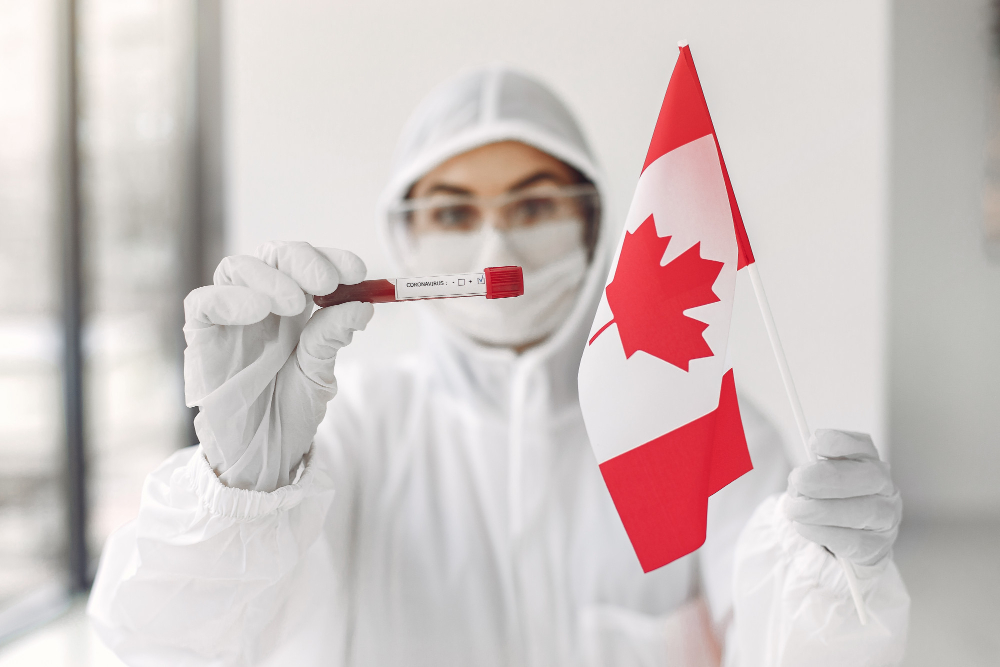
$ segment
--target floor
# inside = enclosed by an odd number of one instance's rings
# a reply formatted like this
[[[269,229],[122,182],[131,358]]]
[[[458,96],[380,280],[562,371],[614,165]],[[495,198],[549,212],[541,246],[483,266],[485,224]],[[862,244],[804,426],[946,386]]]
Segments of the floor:
[[[909,588],[913,602],[908,653],[903,667],[939,667],[943,665],[966,667],[997,667],[1000,663],[1000,522],[959,523],[955,522],[911,523],[904,525],[896,550],[896,559]],[[98,639],[88,625],[81,600],[59,619],[0,648],[0,667],[116,667],[122,664]]]

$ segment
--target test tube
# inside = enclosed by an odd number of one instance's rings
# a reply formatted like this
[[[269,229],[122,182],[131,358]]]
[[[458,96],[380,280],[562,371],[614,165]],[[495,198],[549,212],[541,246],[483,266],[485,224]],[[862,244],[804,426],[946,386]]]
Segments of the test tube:
[[[483,272],[478,272],[420,277],[411,277],[391,279],[369,280],[352,285],[342,284],[331,294],[314,296],[314,302],[321,307],[327,307],[351,301],[382,303],[414,300],[484,296],[489,299],[515,297],[524,294],[522,267],[518,266],[486,267]]]

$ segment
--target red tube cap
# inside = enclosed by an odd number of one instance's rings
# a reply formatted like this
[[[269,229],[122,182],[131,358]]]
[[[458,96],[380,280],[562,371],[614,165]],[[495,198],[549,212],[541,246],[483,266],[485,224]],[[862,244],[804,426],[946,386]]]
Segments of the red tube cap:
[[[503,267],[491,267],[485,268],[486,283],[487,291],[486,297],[489,299],[515,297],[524,294],[523,272],[521,266],[505,266]]]

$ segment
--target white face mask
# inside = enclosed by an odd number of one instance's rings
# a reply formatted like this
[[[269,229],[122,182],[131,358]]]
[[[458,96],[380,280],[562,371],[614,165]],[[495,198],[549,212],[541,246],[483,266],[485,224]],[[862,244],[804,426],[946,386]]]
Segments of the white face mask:
[[[491,345],[515,347],[542,340],[553,332],[566,318],[572,309],[587,269],[587,255],[583,241],[583,223],[578,220],[563,220],[501,232],[488,225],[473,233],[446,232],[422,234],[414,239],[406,263],[408,270],[417,275],[479,271],[488,266],[520,265],[523,269],[525,292],[521,297],[503,299],[463,298],[434,300],[426,303],[447,323],[477,341]]]

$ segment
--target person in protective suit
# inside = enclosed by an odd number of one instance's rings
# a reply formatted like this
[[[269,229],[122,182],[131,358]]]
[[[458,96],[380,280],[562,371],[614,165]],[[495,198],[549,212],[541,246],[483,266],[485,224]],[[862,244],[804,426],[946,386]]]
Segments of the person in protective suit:
[[[365,264],[352,253],[300,243],[268,242],[253,256],[229,256],[218,266],[213,285],[196,289],[185,299],[185,387],[200,443],[170,456],[145,482],[138,518],[109,537],[88,607],[97,633],[127,663],[137,665],[740,665],[890,665],[902,660],[910,602],[890,554],[902,510],[899,496],[868,435],[820,430],[811,443],[820,461],[789,471],[777,433],[744,396],[739,399],[754,470],[710,498],[707,542],[699,550],[649,574],[643,574],[603,482],[584,429],[576,387],[578,363],[608,269],[614,225],[603,220],[604,180],[575,119],[551,91],[530,76],[498,65],[464,74],[433,91],[407,124],[378,211],[379,229],[396,270],[407,275],[433,275],[515,264],[524,267],[525,295],[511,299],[445,299],[406,305],[421,308],[424,346],[411,358],[334,372],[336,354],[373,316],[372,304],[348,303],[313,312],[311,297],[365,278]],[[851,561],[872,620],[862,627],[835,553]]]

